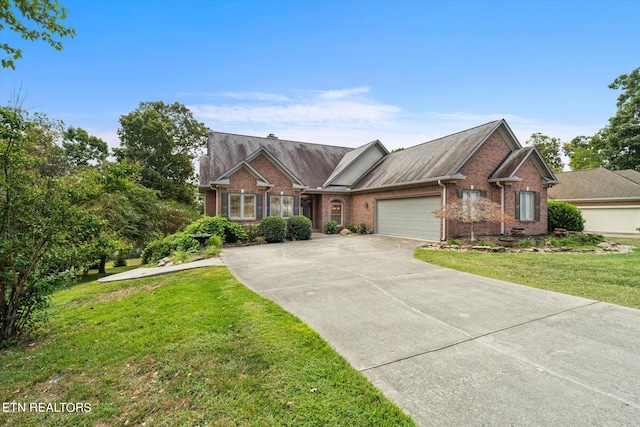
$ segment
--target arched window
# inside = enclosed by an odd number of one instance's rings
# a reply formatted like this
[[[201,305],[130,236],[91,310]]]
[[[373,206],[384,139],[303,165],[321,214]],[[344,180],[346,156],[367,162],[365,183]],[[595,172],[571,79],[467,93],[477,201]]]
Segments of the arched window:
[[[335,222],[339,225],[343,225],[343,205],[342,201],[336,200],[335,200],[330,203],[330,220],[336,221]]]

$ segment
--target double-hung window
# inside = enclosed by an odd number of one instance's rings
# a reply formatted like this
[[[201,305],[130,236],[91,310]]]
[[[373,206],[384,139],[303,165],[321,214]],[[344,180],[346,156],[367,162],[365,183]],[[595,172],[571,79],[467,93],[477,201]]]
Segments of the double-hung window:
[[[522,191],[516,191],[516,219],[523,221],[540,221],[540,192]]]
[[[230,219],[243,220],[250,220],[256,218],[256,211],[255,194],[239,194],[231,193],[229,196],[229,215]]]
[[[294,215],[294,196],[271,196],[270,201],[270,216],[280,216],[284,218],[290,217]]]
[[[463,201],[463,205],[466,210],[467,216],[471,217],[473,210],[473,201],[481,197],[486,197],[486,192],[478,190],[470,190],[458,189],[458,198]]]

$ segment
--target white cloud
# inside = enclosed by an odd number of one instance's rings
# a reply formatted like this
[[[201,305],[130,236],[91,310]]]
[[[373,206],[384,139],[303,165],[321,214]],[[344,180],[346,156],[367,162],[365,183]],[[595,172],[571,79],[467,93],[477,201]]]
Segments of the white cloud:
[[[491,112],[476,114],[462,111],[448,112],[409,112],[396,105],[380,102],[369,96],[370,88],[362,87],[328,90],[304,90],[292,91],[285,94],[257,92],[226,94],[227,98],[234,99],[238,102],[211,103],[203,102],[188,106],[195,116],[213,130],[251,135],[265,135],[272,133],[283,139],[356,147],[378,138],[389,149],[412,146],[492,121],[505,118],[521,143],[525,143],[532,133],[538,132],[567,141],[578,135],[591,135],[602,126],[584,126],[567,123],[551,123],[537,118],[525,117],[510,113]]]

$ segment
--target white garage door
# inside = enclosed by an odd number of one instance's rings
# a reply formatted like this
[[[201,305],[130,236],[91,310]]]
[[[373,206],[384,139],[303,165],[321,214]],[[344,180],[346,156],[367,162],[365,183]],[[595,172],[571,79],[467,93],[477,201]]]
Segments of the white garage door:
[[[603,234],[610,233],[622,233],[637,234],[636,228],[640,226],[640,207],[636,206],[601,206],[595,207],[579,206],[585,221],[585,231],[594,232]]]
[[[440,220],[434,216],[432,212],[440,207],[440,196],[427,196],[425,197],[418,197],[378,200],[376,203],[376,232],[382,234],[396,236],[409,237],[436,241],[440,240]]]

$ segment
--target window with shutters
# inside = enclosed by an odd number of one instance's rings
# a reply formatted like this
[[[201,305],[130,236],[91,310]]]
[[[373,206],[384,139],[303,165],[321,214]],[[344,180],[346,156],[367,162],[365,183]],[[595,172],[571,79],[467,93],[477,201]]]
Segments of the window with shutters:
[[[229,194],[229,218],[239,220],[250,220],[256,218],[256,211],[255,194],[233,194]]]
[[[294,196],[271,196],[270,201],[270,216],[280,216],[284,218],[287,218],[295,215],[294,210]]]
[[[516,191],[516,219],[522,221],[540,221],[540,192],[522,191]]]

